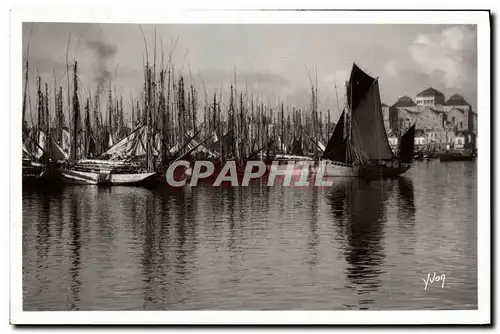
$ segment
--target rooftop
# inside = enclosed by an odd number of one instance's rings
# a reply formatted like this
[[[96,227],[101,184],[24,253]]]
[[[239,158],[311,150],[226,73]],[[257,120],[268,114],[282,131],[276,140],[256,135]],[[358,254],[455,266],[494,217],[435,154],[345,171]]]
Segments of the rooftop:
[[[462,96],[458,94],[454,94],[446,101],[445,105],[450,106],[462,106],[466,105],[468,106],[469,104]]]
[[[419,108],[418,111],[420,113],[427,111],[427,110],[434,113],[439,115],[444,114],[445,114],[445,112],[441,110],[429,107],[425,106],[427,107]]]
[[[464,113],[464,110],[456,107],[453,107],[450,111],[454,109],[460,111],[458,112]]]
[[[441,110],[436,109],[428,107],[426,108],[432,111],[437,114],[445,114],[445,112]]]
[[[393,107],[402,108],[409,107],[413,107],[417,105],[415,104],[411,98],[407,96],[402,96],[404,97],[400,97],[392,106]]]
[[[405,111],[409,113],[416,114],[417,114],[421,111],[409,109],[404,108]]]
[[[417,94],[417,97],[433,97],[440,96],[444,97],[444,94],[431,87],[430,87]]]

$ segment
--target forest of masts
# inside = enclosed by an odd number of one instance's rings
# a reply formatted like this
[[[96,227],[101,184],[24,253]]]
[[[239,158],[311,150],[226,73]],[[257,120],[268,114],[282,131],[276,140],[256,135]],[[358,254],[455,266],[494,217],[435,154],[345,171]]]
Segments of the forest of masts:
[[[57,83],[54,74],[53,93],[49,95],[49,83],[37,76],[37,96],[36,119],[31,118],[31,129],[27,125],[26,119],[29,64],[26,60],[25,85],[23,101],[23,139],[30,138],[31,145],[36,146],[37,132],[41,130],[48,134],[52,140],[62,145],[64,128],[69,132],[71,139],[71,160],[100,157],[108,149],[111,142],[115,143],[128,135],[142,125],[147,125],[147,139],[141,144],[147,153],[145,162],[148,169],[155,169],[188,152],[187,144],[193,139],[218,154],[220,159],[234,159],[238,161],[255,158],[259,155],[284,154],[306,155],[317,157],[321,155],[320,143],[326,144],[335,126],[330,119],[330,110],[324,113],[318,110],[317,87],[311,82],[311,104],[304,110],[287,105],[282,102],[265,104],[257,98],[236,89],[236,83],[231,84],[229,96],[222,96],[222,91],[209,97],[205,90],[204,102],[199,106],[198,92],[192,84],[186,84],[182,75],[175,76],[175,68],[169,61],[164,65],[163,54],[159,67],[154,58],[152,63],[147,59],[144,65],[144,83],[142,95],[131,98],[130,120],[126,121],[123,106],[123,97],[112,90],[110,81],[105,84],[110,88],[98,87],[94,93],[83,98],[79,90],[78,65],[76,60],[67,69],[67,91],[63,92],[63,83]],[[107,95],[106,114],[101,108],[101,95]],[[197,116],[200,108],[203,116],[201,120]],[[153,154],[153,144],[160,155]],[[64,99],[68,107],[64,111]],[[70,124],[66,124],[66,119],[70,119]],[[173,157],[172,151],[177,151]]]

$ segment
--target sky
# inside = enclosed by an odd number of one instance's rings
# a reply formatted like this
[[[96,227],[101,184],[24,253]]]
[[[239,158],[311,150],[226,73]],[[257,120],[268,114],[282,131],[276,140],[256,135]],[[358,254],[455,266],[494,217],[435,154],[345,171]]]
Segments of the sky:
[[[39,74],[48,85],[50,97],[54,84],[66,86],[66,52],[69,61],[78,60],[81,95],[88,96],[89,90],[95,92],[98,82],[111,80],[112,88],[124,98],[124,112],[130,116],[130,100],[139,98],[143,84],[143,65],[146,55],[146,41],[149,59],[153,62],[155,30],[156,34],[156,61],[159,66],[162,56],[165,64],[170,54],[176,75],[181,73],[197,88],[200,102],[204,100],[206,94],[211,101],[214,92],[221,93],[227,98],[229,86],[236,81],[239,90],[265,103],[281,101],[299,108],[307,108],[311,98],[310,90],[311,82],[317,85],[319,92],[318,102],[321,110],[331,109],[334,120],[344,104],[345,84],[354,62],[373,77],[378,77],[382,102],[391,105],[401,96],[408,95],[414,99],[418,93],[430,86],[444,93],[446,98],[455,93],[462,95],[477,111],[477,27],[468,25],[334,25],[281,25],[229,25],[195,24],[159,25],[114,24],[23,23],[23,57],[26,57],[29,44],[29,86],[32,110],[36,110],[36,78]]]

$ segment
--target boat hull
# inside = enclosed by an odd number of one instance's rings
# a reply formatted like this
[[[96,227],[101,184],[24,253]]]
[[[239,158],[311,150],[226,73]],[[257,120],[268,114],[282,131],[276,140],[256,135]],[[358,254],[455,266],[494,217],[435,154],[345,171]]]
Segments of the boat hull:
[[[61,180],[60,175],[60,168],[55,164],[51,164],[47,167],[46,167],[40,163],[34,162],[27,162],[23,161],[22,172],[22,182],[23,186],[42,186],[60,183]]]
[[[135,184],[144,182],[150,178],[152,178],[156,173],[152,172],[154,173],[144,173],[122,174],[111,174],[111,184],[118,185]]]
[[[323,175],[327,177],[357,177],[361,176],[360,169],[351,165],[330,161],[324,159],[325,167]]]
[[[411,163],[400,163],[392,165],[388,165],[378,164],[367,166],[357,167],[347,164],[340,163],[338,162],[326,161],[325,165],[324,174],[322,174],[326,177],[363,177],[367,178],[376,177],[391,177],[403,174],[411,167]]]
[[[156,173],[130,173],[116,174],[108,171],[94,172],[89,172],[67,169],[61,173],[65,183],[72,184],[95,185],[130,185],[137,184],[144,182],[153,177]]]
[[[457,154],[443,154],[439,156],[441,162],[442,161],[473,161],[475,157],[473,155]]]

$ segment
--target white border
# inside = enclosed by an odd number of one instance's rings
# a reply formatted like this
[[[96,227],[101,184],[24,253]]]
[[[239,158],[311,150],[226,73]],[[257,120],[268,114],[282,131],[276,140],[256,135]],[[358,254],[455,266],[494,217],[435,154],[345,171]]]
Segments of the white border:
[[[479,324],[490,323],[490,172],[490,116],[490,25],[488,12],[426,12],[396,11],[387,12],[353,11],[306,12],[286,11],[275,12],[267,11],[188,11],[165,9],[152,11],[144,9],[153,7],[128,5],[107,10],[69,9],[12,10],[11,15],[11,63],[10,148],[11,213],[10,220],[10,271],[11,323],[16,324]],[[34,21],[132,23],[282,23],[298,24],[303,23],[317,24],[321,23],[344,24],[477,24],[478,44],[478,149],[479,153],[478,162],[478,261],[478,311],[365,311],[361,313],[357,311],[212,311],[126,312],[66,312],[22,312],[22,268],[21,181],[21,150],[16,148],[21,146],[21,113],[16,111],[21,110],[22,36],[22,21]]]

